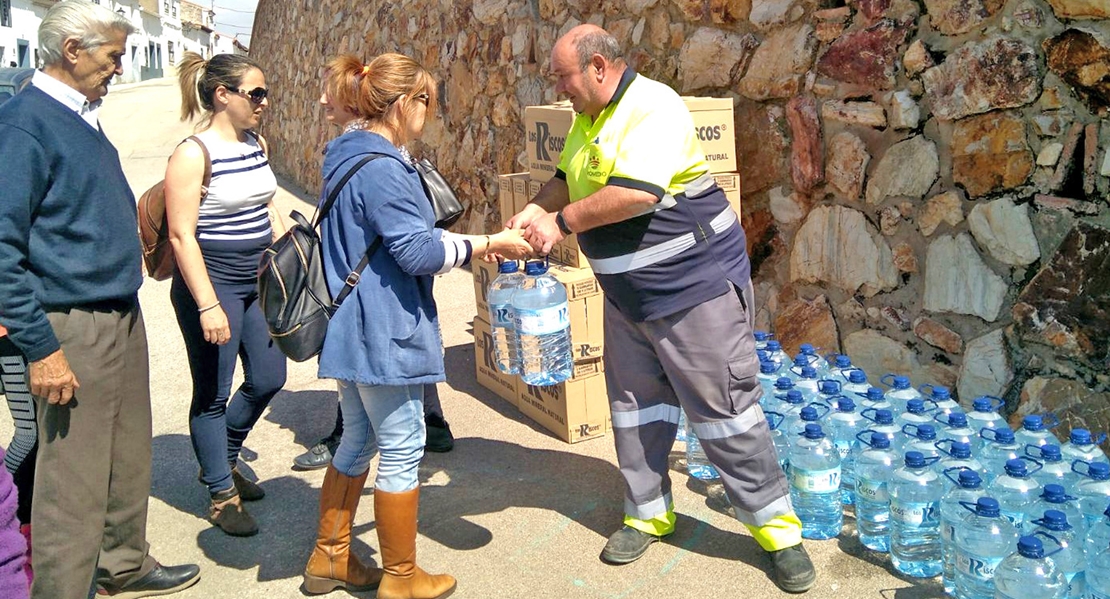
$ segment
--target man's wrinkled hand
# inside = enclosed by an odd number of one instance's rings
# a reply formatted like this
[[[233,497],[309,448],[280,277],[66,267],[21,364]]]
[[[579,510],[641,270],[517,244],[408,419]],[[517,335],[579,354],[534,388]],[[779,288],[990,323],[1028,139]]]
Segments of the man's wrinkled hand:
[[[540,255],[548,255],[554,245],[566,237],[559,228],[556,222],[556,213],[548,213],[534,220],[525,230],[524,237]]]
[[[71,370],[63,351],[59,349],[45,358],[29,363],[29,377],[32,395],[44,398],[51,404],[66,405],[73,397],[75,392],[80,386],[73,371]]]

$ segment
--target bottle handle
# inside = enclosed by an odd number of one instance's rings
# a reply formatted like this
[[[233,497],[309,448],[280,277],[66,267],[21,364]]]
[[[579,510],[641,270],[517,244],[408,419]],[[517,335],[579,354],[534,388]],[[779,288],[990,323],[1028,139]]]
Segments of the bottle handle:
[[[997,437],[998,433],[996,429],[989,427],[982,427],[979,432],[979,436],[983,439],[989,442],[995,443],[999,442]],[[990,436],[987,436],[987,432],[994,433]]]
[[[943,475],[950,480],[954,484],[958,485],[958,475],[954,477],[952,473],[964,470],[973,470],[966,466],[952,466],[954,467],[947,468],[942,471]]]
[[[936,387],[930,383],[926,383],[918,387],[918,392],[925,396],[932,396]],[[927,393],[925,390],[927,387],[929,390]]]
[[[866,408],[860,411],[860,416],[876,424],[877,424],[876,418],[871,416],[878,413],[876,408]],[[868,415],[870,413],[873,415]]]
[[[1056,549],[1050,552],[1046,550],[1041,557],[1049,557],[1062,551],[1064,547],[1060,540],[1054,536],[1044,531],[1036,531],[1029,536],[1040,536],[1052,541],[1056,545]]]
[[[1071,466],[1071,470],[1076,473],[1086,478],[1091,479],[1090,473],[1090,469],[1091,463],[1080,459],[1077,459],[1072,462]],[[1080,464],[1086,465],[1085,471],[1079,469]]]
[[[871,429],[864,429],[855,436],[858,441],[863,444],[869,447],[874,447],[870,440],[871,435],[878,432]]]
[[[952,439],[941,439],[933,443],[935,447],[942,453],[951,457],[953,457],[951,451],[951,445],[956,441]],[[945,443],[948,447],[948,450],[941,446]],[[954,468],[965,468],[961,466],[953,467]]]
[[[999,397],[987,395],[983,395],[979,398],[985,398],[991,401],[991,411],[996,412],[1000,409],[1005,405],[1005,400]]]
[[[978,512],[977,505],[975,502],[963,501],[959,501],[960,505],[969,512],[977,514]]]
[[[880,376],[880,383],[884,384],[889,388],[893,388],[893,381],[896,375],[893,373],[888,373]],[[889,378],[891,382],[887,382]]]
[[[778,429],[785,420],[785,415],[775,411],[765,410],[764,414],[768,422],[769,428],[773,431]],[[774,417],[778,417],[778,421],[774,423]]]
[[[1048,412],[1042,415],[1042,423],[1046,429],[1051,429],[1057,427],[1060,423],[1059,419],[1054,413]]]
[[[1028,456],[1035,459],[1037,458],[1044,459],[1044,456],[1042,446],[1034,445],[1030,444],[1026,444],[1025,447],[1024,455]],[[1036,451],[1036,455],[1032,455],[1031,451]]]
[[[942,412],[935,414],[933,419],[938,422],[947,426],[951,426],[949,419],[952,413],[945,413]],[[940,419],[943,415],[946,419]]]

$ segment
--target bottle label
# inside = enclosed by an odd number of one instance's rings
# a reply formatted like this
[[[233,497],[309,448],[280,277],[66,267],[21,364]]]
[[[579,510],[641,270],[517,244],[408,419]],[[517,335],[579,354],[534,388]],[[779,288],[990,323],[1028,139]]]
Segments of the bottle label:
[[[1020,530],[1022,527],[1024,519],[1024,513],[1005,510],[1000,510],[1000,515],[1002,516]]]
[[[847,440],[840,440],[833,443],[838,452],[842,460],[847,459],[848,456],[851,450],[851,442]]]
[[[858,478],[856,488],[862,499],[872,502],[881,503],[886,503],[889,499],[885,483],[879,481],[869,480]]]
[[[801,492],[827,493],[840,489],[841,469],[837,468],[825,470],[805,470],[798,468],[791,468],[793,486]]]
[[[491,319],[491,324],[493,328],[511,328],[514,326],[513,311],[511,304],[507,303],[503,304],[490,304],[489,308]]]
[[[962,551],[958,551],[956,558],[956,567],[959,572],[966,576],[978,581],[984,582],[993,581],[996,569],[1003,559],[1003,557],[985,557],[968,555]]]
[[[935,523],[935,515],[936,507],[934,503],[916,502],[902,502],[892,501],[890,508],[892,520],[896,521],[906,526],[915,527],[929,526]]]
[[[544,335],[561,332],[569,327],[569,313],[567,305],[563,305],[533,310],[517,310],[517,316],[520,322],[519,333],[523,335]]]

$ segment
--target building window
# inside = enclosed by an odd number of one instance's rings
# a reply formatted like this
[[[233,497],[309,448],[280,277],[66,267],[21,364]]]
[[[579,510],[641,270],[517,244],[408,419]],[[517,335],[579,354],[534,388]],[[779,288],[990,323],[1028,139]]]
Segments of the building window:
[[[170,65],[175,65],[175,48],[176,44],[172,41],[167,44],[168,60]]]
[[[11,0],[0,0],[0,26],[7,27],[12,27]]]
[[[177,18],[177,6],[175,5],[173,5],[172,10],[172,16],[173,18]]]
[[[169,14],[170,10],[170,2],[167,0],[164,3],[163,15],[164,14]]]

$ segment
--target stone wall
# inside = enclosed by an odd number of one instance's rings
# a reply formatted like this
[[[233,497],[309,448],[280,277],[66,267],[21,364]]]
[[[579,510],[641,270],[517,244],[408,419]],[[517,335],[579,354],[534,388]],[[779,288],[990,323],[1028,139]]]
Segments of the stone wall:
[[[496,174],[523,170],[522,107],[557,99],[544,71],[553,42],[572,25],[588,21],[605,27],[621,41],[635,70],[670,84],[683,94],[733,97],[745,217],[760,302],[759,326],[773,330],[789,349],[804,341],[847,353],[875,379],[885,372],[909,373],[915,382],[951,385],[965,403],[980,393],[1005,397],[1013,416],[1054,409],[1065,423],[1107,431],[1110,363],[1110,121],[1110,3],[1103,0],[666,0],[415,0],[356,2],[349,0],[260,0],[251,54],[265,66],[275,98],[265,126],[279,170],[311,190],[319,186],[320,149],[328,137],[318,105],[321,67],[330,56],[347,51],[366,57],[389,50],[411,54],[432,70],[441,82],[442,112],[416,151],[430,154],[470,205],[460,230],[478,232],[498,226]]]

